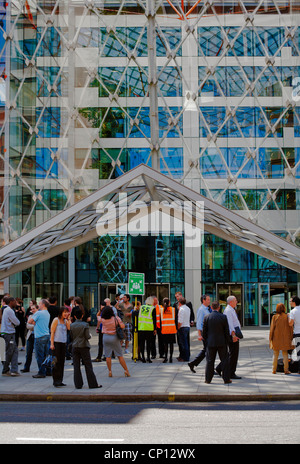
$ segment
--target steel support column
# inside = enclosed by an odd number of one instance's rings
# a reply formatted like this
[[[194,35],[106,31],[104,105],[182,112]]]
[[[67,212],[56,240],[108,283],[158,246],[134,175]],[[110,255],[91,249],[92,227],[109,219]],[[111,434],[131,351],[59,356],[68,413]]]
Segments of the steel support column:
[[[148,59],[149,81],[150,120],[151,138],[151,150],[152,166],[154,170],[159,170],[159,128],[158,105],[157,77],[156,46],[155,6],[155,0],[147,0],[148,12],[147,38],[148,44]]]

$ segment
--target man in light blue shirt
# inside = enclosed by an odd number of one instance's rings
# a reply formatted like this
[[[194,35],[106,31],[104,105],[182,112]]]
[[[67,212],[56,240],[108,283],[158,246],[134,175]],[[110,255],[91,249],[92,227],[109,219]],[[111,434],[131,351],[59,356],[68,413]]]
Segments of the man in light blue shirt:
[[[194,368],[199,365],[206,355],[206,343],[202,336],[203,325],[204,317],[211,312],[210,307],[210,296],[204,294],[201,298],[201,306],[198,308],[197,313],[197,322],[196,326],[198,331],[198,340],[203,342],[203,348],[193,361],[189,362],[188,365],[190,369],[193,373],[197,373],[196,372]]]
[[[46,368],[43,363],[49,353],[50,339],[49,323],[50,319],[50,314],[48,311],[49,303],[46,299],[42,299],[39,303],[39,311],[32,315],[28,322],[30,324],[34,324],[34,347],[37,361],[39,369],[38,374],[33,376],[33,378],[46,378]]]

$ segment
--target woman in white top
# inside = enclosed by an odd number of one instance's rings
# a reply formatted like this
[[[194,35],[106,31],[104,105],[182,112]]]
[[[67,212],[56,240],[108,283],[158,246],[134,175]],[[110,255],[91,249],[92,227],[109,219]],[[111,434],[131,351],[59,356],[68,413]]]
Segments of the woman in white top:
[[[51,335],[50,348],[54,353],[56,357],[56,362],[52,369],[53,385],[56,387],[66,386],[63,382],[64,367],[66,352],[67,335],[67,331],[70,330],[70,326],[71,322],[70,317],[70,313],[68,309],[62,306],[59,310],[58,316],[53,321],[51,325]]]

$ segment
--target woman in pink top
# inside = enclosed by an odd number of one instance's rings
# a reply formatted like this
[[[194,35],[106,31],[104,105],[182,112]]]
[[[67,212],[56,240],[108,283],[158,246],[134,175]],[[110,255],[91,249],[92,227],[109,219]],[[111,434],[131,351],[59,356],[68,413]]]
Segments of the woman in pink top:
[[[112,377],[111,364],[112,351],[118,358],[120,363],[123,368],[126,377],[130,377],[130,375],[124,358],[120,341],[116,334],[116,325],[119,324],[124,329],[125,325],[118,316],[115,316],[113,311],[110,306],[106,306],[102,311],[100,320],[98,321],[102,324],[103,342],[104,354],[109,372],[109,377]]]

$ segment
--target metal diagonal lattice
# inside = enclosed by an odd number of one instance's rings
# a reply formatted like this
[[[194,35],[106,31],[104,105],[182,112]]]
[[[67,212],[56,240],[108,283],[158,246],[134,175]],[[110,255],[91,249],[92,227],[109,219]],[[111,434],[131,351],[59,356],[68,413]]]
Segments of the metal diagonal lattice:
[[[151,166],[258,224],[285,236],[294,244],[299,240],[300,220],[298,208],[300,161],[300,120],[299,101],[293,97],[293,82],[298,76],[300,49],[299,1],[265,0],[254,2],[243,0],[207,0],[188,2],[180,0],[99,1],[81,0],[12,0],[4,10],[5,18],[0,25],[3,40],[0,47],[0,59],[5,63],[1,69],[6,90],[0,134],[4,149],[0,151],[0,159],[4,166],[5,176],[0,213],[2,245],[9,243],[141,163]]]

